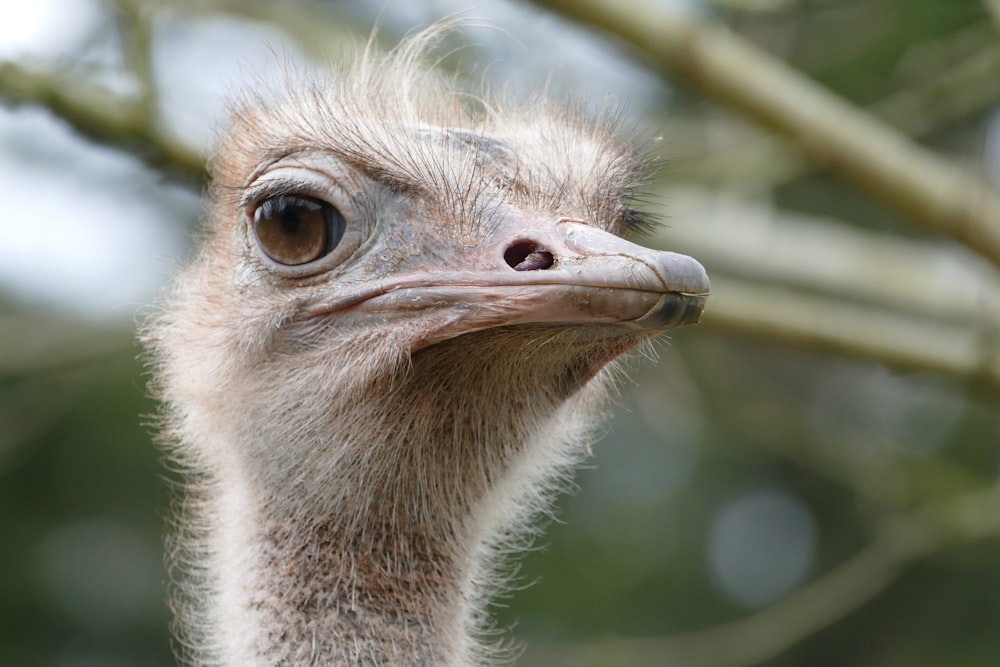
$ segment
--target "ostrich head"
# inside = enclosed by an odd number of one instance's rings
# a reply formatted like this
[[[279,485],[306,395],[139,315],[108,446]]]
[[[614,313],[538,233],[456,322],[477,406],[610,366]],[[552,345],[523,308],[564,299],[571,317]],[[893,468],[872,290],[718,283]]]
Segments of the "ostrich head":
[[[331,77],[292,81],[280,94],[250,93],[235,105],[214,159],[207,224],[196,259],[185,268],[149,329],[157,389],[164,402],[164,442],[186,470],[187,486],[172,555],[182,576],[175,600],[186,657],[197,664],[466,664],[485,659],[483,601],[494,585],[492,554],[525,531],[555,479],[582,455],[585,437],[599,418],[616,359],[665,329],[699,320],[709,289],[699,263],[681,255],[642,248],[622,239],[640,219],[632,204],[649,165],[619,134],[611,119],[593,120],[562,104],[538,100],[520,107],[467,97],[420,64],[434,30],[381,57],[368,55]]]

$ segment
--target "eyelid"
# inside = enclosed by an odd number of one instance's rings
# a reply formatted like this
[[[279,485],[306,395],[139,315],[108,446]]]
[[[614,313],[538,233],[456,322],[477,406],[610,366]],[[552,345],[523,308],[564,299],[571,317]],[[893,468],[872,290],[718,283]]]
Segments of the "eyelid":
[[[290,183],[284,184],[279,181],[274,181],[261,184],[256,183],[246,187],[243,192],[238,202],[238,207],[249,210],[258,208],[263,202],[272,197],[289,193],[294,191],[294,186]]]
[[[353,203],[344,190],[337,182],[316,174],[311,178],[296,177],[292,174],[265,174],[245,188],[239,202],[240,208],[255,208],[269,198],[284,195],[306,196],[328,201],[332,204],[340,206],[344,205],[351,206]],[[300,168],[296,172],[308,171]]]
[[[340,208],[355,208],[357,201],[346,186],[355,175],[341,162],[331,155],[309,153],[288,156],[270,165],[252,178],[244,187],[239,202],[240,207],[244,209],[258,205],[267,198],[280,195],[302,195],[314,197],[326,201]]]

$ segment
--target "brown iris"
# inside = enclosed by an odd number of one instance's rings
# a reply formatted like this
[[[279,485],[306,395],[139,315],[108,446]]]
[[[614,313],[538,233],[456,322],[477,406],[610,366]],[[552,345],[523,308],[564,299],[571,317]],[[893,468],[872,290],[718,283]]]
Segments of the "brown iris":
[[[254,211],[253,226],[260,248],[269,258],[280,264],[294,266],[310,263],[328,254],[337,246],[344,234],[345,221],[338,209],[326,202],[306,196],[283,194],[266,199]]]

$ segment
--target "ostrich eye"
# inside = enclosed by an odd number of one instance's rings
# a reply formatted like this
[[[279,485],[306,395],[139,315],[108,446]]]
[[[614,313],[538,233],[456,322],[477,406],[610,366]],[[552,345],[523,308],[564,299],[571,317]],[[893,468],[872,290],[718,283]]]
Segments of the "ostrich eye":
[[[339,210],[326,202],[309,197],[283,194],[266,199],[253,213],[253,229],[261,249],[272,261],[289,266],[298,266],[314,261],[328,254],[338,245],[344,234],[346,222]]]

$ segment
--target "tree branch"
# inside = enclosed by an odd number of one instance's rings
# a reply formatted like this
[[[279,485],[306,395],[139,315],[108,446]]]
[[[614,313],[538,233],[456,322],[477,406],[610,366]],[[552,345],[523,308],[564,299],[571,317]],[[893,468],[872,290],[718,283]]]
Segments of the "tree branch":
[[[123,58],[126,66],[138,84],[139,88],[139,97],[135,104],[143,113],[153,117],[158,109],[156,82],[154,76],[152,50],[154,13],[155,9],[140,0],[114,0],[113,5],[116,12],[117,23]]]
[[[983,180],[907,140],[905,136],[804,77],[727,30],[689,14],[646,3],[613,3],[607,0],[538,0],[538,4],[551,8],[576,21],[609,31],[653,59],[660,67],[683,79],[688,85],[789,138],[817,163],[834,169],[910,221],[930,231],[952,237],[1000,266],[1000,199]]]
[[[200,187],[207,177],[205,160],[197,151],[164,132],[144,103],[117,95],[105,88],[70,76],[30,68],[11,62],[0,62],[0,100],[11,106],[32,105],[46,108],[82,135],[98,143],[122,149],[134,155],[150,166],[163,172],[168,176],[192,186]]]
[[[661,231],[649,241],[654,246],[693,254],[707,265],[712,279],[712,292],[703,322],[706,326],[879,361],[902,368],[941,372],[1000,389],[1000,277],[991,266],[959,247],[889,237],[831,221],[773,211],[751,200],[686,188],[676,188],[660,192],[658,197],[670,202],[671,215],[684,223]]]
[[[923,136],[949,123],[987,108],[1000,100],[1000,47],[993,33],[978,26],[963,33],[961,37],[981,45],[973,54],[956,62],[944,63],[940,70],[912,87],[897,91],[866,108],[867,112],[911,136]],[[706,147],[678,164],[672,171],[681,176],[691,176],[703,181],[724,181],[728,188],[748,193],[770,189],[790,182],[815,169],[800,149],[771,134],[761,131],[749,136],[745,132],[719,146]]]
[[[1000,0],[984,0],[984,4],[992,16],[996,25],[1000,28]]]

